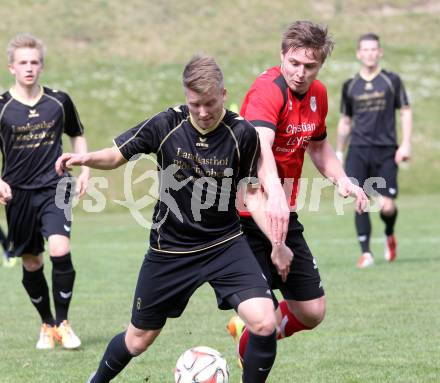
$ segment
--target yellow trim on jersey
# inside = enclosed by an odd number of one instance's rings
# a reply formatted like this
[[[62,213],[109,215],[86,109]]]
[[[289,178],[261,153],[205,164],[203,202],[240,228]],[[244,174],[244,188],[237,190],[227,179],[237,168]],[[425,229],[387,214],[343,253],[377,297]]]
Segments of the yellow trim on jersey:
[[[380,73],[380,75],[388,85],[389,86],[391,90],[393,95],[395,94],[395,90],[393,84],[391,80],[388,76],[383,73]]]
[[[40,100],[44,94],[44,90],[42,86],[40,84],[39,86],[40,90],[37,96],[31,100],[26,100],[19,95],[18,95],[13,86],[10,88],[9,92],[12,98],[13,98],[23,104],[30,107],[34,107]]]
[[[3,158],[3,173],[5,173],[7,168],[9,164],[7,163],[6,154],[5,141],[3,137],[3,133],[2,128],[1,121],[8,105],[12,102],[13,98],[11,97],[4,106],[0,114],[0,135],[3,153],[5,154]]]
[[[48,93],[44,93],[45,96],[54,101],[60,106],[63,114],[63,130],[64,130],[66,118],[65,111],[63,103],[56,98],[47,94]]]
[[[240,231],[239,233],[222,241],[202,248],[194,250],[186,251],[181,251],[163,250],[155,248],[150,245],[150,248],[157,252],[173,254],[187,254],[194,253],[202,251],[207,250],[225,243],[238,237],[242,235],[244,233]]]
[[[379,66],[374,72],[370,74],[366,74],[362,72],[362,69],[359,74],[362,79],[368,82],[370,82],[380,73],[382,69]]]
[[[226,111],[223,107],[223,111],[220,117],[213,126],[213,127],[207,129],[203,129],[198,126],[190,112],[190,120],[193,126],[200,134],[205,135],[213,131],[218,127],[220,123],[223,119],[226,113]]]

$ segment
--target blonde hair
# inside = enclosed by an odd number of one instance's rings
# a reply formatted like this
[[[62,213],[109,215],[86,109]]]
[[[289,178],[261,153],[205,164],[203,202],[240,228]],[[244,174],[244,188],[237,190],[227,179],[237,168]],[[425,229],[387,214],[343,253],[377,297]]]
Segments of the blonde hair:
[[[44,63],[45,47],[42,41],[32,35],[28,33],[21,33],[12,38],[9,43],[7,47],[8,62],[11,64],[14,60],[14,54],[17,49],[24,48],[33,48],[38,50],[40,54],[40,59],[41,63]]]
[[[283,54],[286,54],[290,49],[307,48],[313,49],[319,57],[315,57],[323,63],[334,48],[334,41],[328,33],[328,28],[309,21],[302,21],[297,21],[287,27],[283,35],[281,47]]]
[[[223,76],[222,71],[213,57],[204,55],[194,55],[186,65],[183,72],[183,77],[182,79],[184,88],[189,89],[200,94],[204,94],[214,88],[221,90],[224,86]]]

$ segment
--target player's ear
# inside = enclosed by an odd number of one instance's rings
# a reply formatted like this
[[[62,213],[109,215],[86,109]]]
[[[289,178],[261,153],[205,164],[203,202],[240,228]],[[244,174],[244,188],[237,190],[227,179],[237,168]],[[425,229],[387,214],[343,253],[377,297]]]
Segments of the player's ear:
[[[9,71],[12,75],[15,75],[15,71],[12,63],[8,63],[8,67]]]
[[[225,102],[227,99],[227,89],[225,88],[224,87],[222,93],[223,98],[223,102]]]

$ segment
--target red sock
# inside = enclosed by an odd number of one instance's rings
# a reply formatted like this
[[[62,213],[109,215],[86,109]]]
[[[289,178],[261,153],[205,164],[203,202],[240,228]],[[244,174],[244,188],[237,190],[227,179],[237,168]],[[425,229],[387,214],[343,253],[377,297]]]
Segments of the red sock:
[[[293,313],[289,311],[286,301],[281,301],[279,305],[281,311],[282,317],[280,328],[280,334],[278,335],[278,339],[283,339],[283,338],[292,336],[295,333],[304,330],[309,330],[310,328],[302,323],[295,317]]]
[[[245,327],[240,337],[238,344],[238,353],[241,360],[242,361],[243,361],[245,352],[249,338],[249,330]]]
[[[279,305],[281,312],[282,316],[282,320],[280,326],[280,333],[277,339],[281,339],[292,336],[295,333],[304,330],[310,330],[311,328],[305,325],[298,320],[288,309],[287,302],[282,300]],[[238,352],[241,359],[243,360],[249,337],[249,330],[245,327],[240,337],[238,344]]]

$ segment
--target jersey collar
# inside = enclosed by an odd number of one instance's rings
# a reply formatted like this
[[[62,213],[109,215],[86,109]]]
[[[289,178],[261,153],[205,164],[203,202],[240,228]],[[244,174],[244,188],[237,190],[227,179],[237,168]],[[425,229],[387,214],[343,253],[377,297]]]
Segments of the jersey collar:
[[[39,88],[40,88],[39,92],[37,96],[31,100],[27,100],[22,97],[11,87],[9,91],[10,94],[14,99],[23,104],[30,107],[34,107],[40,100],[44,94],[44,90],[42,86],[40,84]]]
[[[364,80],[368,82],[370,82],[380,73],[382,69],[379,66],[375,71],[369,74],[362,73],[362,71],[359,72],[360,77]]]
[[[215,124],[211,128],[207,129],[203,129],[198,126],[194,120],[191,114],[190,115],[190,119],[191,123],[194,127],[200,134],[205,135],[215,130],[223,119],[226,113],[226,111],[224,108],[223,111],[220,117]]]

